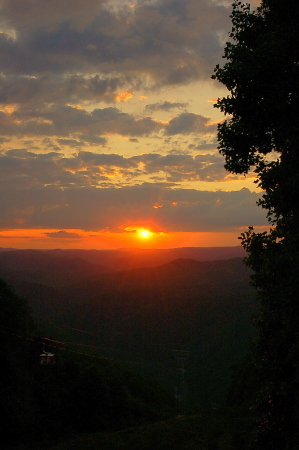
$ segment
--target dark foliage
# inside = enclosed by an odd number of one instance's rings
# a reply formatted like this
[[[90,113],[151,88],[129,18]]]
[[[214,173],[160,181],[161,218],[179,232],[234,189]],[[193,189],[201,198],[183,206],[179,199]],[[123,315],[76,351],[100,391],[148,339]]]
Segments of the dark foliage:
[[[12,441],[17,440],[22,436],[26,439],[32,431],[32,423],[34,419],[36,411],[36,406],[32,398],[32,380],[29,369],[32,360],[30,356],[30,341],[24,340],[20,346],[20,340],[25,336],[30,338],[35,329],[35,325],[31,316],[29,309],[25,300],[14,294],[3,280],[0,280],[0,340],[1,356],[0,387],[1,423],[3,431],[1,434],[1,445],[6,445]]]
[[[252,281],[257,289],[261,307],[256,323],[259,335],[252,349],[253,364],[250,368],[250,373],[255,372],[254,390],[256,398],[251,402],[257,419],[257,437],[253,444],[254,448],[292,449],[299,448],[298,374],[299,346],[299,283],[298,279],[299,265],[298,201],[299,191],[299,43],[299,3],[294,0],[284,3],[278,0],[264,0],[256,11],[250,12],[250,6],[238,1],[233,3],[231,41],[227,44],[224,57],[227,61],[223,68],[216,66],[214,77],[226,86],[230,92],[229,96],[218,100],[217,107],[230,116],[219,128],[219,149],[226,159],[226,169],[236,173],[246,173],[253,168],[257,176],[257,183],[265,191],[259,204],[268,211],[268,219],[273,228],[267,233],[256,233],[252,227],[241,236],[243,246],[249,254],[245,263],[254,270]]]
[[[7,336],[8,351],[4,367],[9,389],[5,389],[4,379],[2,411],[7,411],[7,420],[2,442],[5,449],[20,445],[42,448],[47,444],[76,434],[101,432],[106,433],[163,419],[177,412],[175,397],[179,374],[176,361],[171,358],[172,350],[186,344],[192,353],[186,365],[185,397],[194,403],[193,411],[207,407],[219,408],[219,399],[223,399],[231,364],[239,358],[253,333],[248,318],[254,305],[251,289],[246,289],[250,272],[238,258],[231,260],[203,262],[181,259],[156,268],[131,270],[92,277],[67,287],[62,291],[45,286],[24,282],[24,272],[19,280],[17,272],[14,284],[20,293],[29,294],[30,304],[46,332],[40,332],[34,323],[26,302],[17,296],[3,283],[3,293],[1,328],[1,336]],[[192,433],[186,424],[181,431],[175,429],[175,425],[165,425],[167,432],[160,442],[173,442],[174,436],[181,443],[184,435],[191,446],[203,441],[202,429],[208,427],[210,419],[205,418],[198,433]],[[46,340],[46,349],[55,353],[56,365],[40,366],[38,359],[42,349],[42,336],[54,337],[58,342]],[[230,439],[223,436],[225,426],[219,419],[211,417],[211,433],[206,442]],[[90,356],[79,355],[83,344],[87,344],[88,353],[98,351]],[[121,364],[110,362],[113,355]],[[161,390],[155,378],[165,385]],[[21,410],[15,411],[16,405],[23,405]],[[222,432],[216,433],[218,421]],[[141,429],[140,443],[145,437]],[[20,374],[16,380],[11,373]],[[80,328],[90,333],[80,333]],[[135,370],[125,369],[123,364]],[[14,389],[18,398],[15,403]],[[63,327],[66,322],[71,327]]]
[[[153,450],[204,450],[208,449],[229,450],[245,448],[239,445],[241,441],[237,442],[239,446],[235,446],[231,439],[230,426],[228,421],[224,415],[224,411],[216,413],[207,413],[199,415],[183,416],[174,417],[168,420],[161,421],[112,433],[98,433],[74,438],[51,448],[51,450],[73,450],[77,449],[84,450]]]
[[[188,259],[179,259],[158,267],[129,270],[92,276],[87,279],[81,278],[76,283],[59,290],[40,285],[18,281],[17,274],[13,285],[18,292],[26,295],[34,312],[38,317],[54,323],[52,330],[47,327],[48,335],[59,336],[58,340],[79,342],[99,348],[98,354],[120,361],[130,367],[159,381],[174,396],[177,390],[179,374],[176,361],[172,359],[174,349],[183,349],[191,351],[186,368],[185,399],[188,405],[192,405],[192,411],[224,403],[225,393],[232,365],[243,355],[247,346],[255,333],[250,320],[251,315],[255,310],[254,289],[248,286],[250,270],[244,266],[241,258],[214,261],[196,261]],[[73,333],[69,336],[62,336],[60,326]],[[75,330],[83,330],[89,333],[81,333]]]
[[[25,300],[14,294],[4,281],[0,280],[0,318],[1,360],[0,383],[0,409],[2,420],[1,449],[19,448],[42,448],[48,442],[54,441],[74,432],[78,433],[120,429],[167,417],[174,411],[175,401],[155,383],[105,359],[94,355],[89,357],[61,349],[51,341],[50,350],[55,352],[57,364],[44,366],[39,364],[39,355],[42,349],[42,341],[40,332],[34,322]]]

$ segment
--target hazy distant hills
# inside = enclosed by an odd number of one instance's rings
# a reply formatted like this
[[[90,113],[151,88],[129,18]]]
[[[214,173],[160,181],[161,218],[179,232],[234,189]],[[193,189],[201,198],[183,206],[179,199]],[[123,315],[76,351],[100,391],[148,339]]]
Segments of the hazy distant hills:
[[[0,276],[7,279],[18,294],[26,295],[35,315],[52,323],[49,327],[50,338],[57,339],[61,330],[68,330],[74,343],[81,343],[96,349],[103,356],[119,360],[158,379],[174,393],[178,382],[178,370],[176,361],[172,359],[174,349],[190,350],[190,358],[186,363],[186,398],[198,405],[204,406],[222,402],[231,367],[245,352],[254,332],[250,318],[257,307],[254,290],[249,286],[249,269],[242,263],[243,249],[235,248],[193,248],[150,251],[144,250],[94,251],[76,250],[35,251],[31,250],[0,251]]]
[[[74,254],[66,252],[60,254],[60,250],[56,252],[40,250],[22,250],[0,251],[0,276],[10,278],[37,283],[53,286],[61,286],[75,281],[80,277],[86,277],[108,271],[110,269],[102,267],[100,264],[93,264]]]
[[[178,258],[192,259],[200,261],[219,260],[245,256],[244,249],[240,246],[236,247],[208,247],[196,248],[198,247],[167,249],[135,249],[113,250],[30,250],[0,249],[0,276],[6,275],[7,277],[12,271],[20,279],[30,281],[39,282],[53,286],[61,286],[72,282],[89,275],[96,275],[100,273],[144,267],[153,267],[170,262]]]

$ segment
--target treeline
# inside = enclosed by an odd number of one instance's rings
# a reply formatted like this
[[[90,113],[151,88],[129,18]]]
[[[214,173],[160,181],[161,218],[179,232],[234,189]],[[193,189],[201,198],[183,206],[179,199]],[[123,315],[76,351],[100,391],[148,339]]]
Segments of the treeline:
[[[135,426],[168,417],[175,411],[175,400],[161,389],[156,383],[122,367],[102,357],[81,355],[77,352],[66,351],[58,347],[45,349],[55,353],[56,363],[52,365],[39,365],[39,356],[43,349],[41,336],[42,332],[33,319],[26,300],[16,295],[4,281],[0,279],[0,334],[1,356],[0,387],[1,415],[2,419],[1,448],[8,449],[21,445],[26,448],[41,448],[47,442],[53,442],[77,433],[118,430],[130,426]]]

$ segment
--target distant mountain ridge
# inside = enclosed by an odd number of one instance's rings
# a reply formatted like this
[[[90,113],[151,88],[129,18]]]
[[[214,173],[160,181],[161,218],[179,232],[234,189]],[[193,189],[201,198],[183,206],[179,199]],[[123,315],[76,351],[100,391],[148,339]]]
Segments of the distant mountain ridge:
[[[46,251],[32,250],[14,250],[16,251],[0,252],[0,276],[8,279],[12,278],[20,280],[38,283],[56,287],[62,286],[66,284],[74,282],[78,277],[82,277],[99,274],[103,272],[108,272],[109,269],[97,264],[93,264],[75,255],[72,257],[66,257],[57,256]]]
[[[228,259],[236,257],[244,257],[245,253],[243,247],[192,247],[168,249],[135,249],[113,250],[36,250],[0,249],[0,275],[4,278],[17,278],[24,281],[37,282],[51,286],[58,287],[78,281],[78,277],[82,278],[100,274],[144,267],[154,267],[165,264],[180,258],[201,261],[207,261]]]

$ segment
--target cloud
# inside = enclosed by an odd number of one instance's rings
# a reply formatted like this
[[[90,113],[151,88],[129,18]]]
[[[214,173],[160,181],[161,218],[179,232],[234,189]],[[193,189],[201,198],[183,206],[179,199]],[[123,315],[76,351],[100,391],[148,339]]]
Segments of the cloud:
[[[6,76],[2,74],[0,77],[0,103],[5,104],[49,104],[55,102],[73,102],[73,103],[85,101],[112,103],[116,101],[120,95],[120,93],[128,84],[120,75],[117,77],[111,77],[103,75],[88,75],[70,74],[60,75],[50,72],[39,76],[15,75]]]
[[[228,29],[228,9],[221,4],[208,0],[169,0],[137,2],[132,9],[128,2],[86,0],[83,7],[82,0],[52,0],[42,5],[39,0],[2,0],[0,4],[0,23],[2,32],[0,36],[1,67],[0,82],[0,141],[4,144],[14,137],[51,139],[56,151],[65,146],[76,148],[87,146],[106,146],[109,142],[109,137],[116,134],[134,139],[164,132],[168,136],[182,134],[211,132],[213,127],[201,116],[186,112],[175,117],[168,123],[159,122],[151,117],[122,112],[113,105],[131,98],[136,90],[143,93],[209,78],[222,53],[221,33]],[[148,104],[145,111],[149,113],[160,110],[169,111],[175,108],[186,110],[189,102],[176,102],[164,101]],[[106,108],[94,107],[100,103],[107,104]]]
[[[142,164],[144,172],[152,175],[162,173],[163,171],[168,182],[195,181],[195,180],[208,181],[214,181],[225,180],[228,175],[223,166],[223,157],[219,155],[198,155],[194,157],[190,155],[171,152],[171,153],[165,156],[157,154],[145,154],[130,158],[131,160]]]
[[[202,182],[226,181],[231,176],[224,170],[222,156],[214,154],[216,125],[209,117],[195,110],[195,102],[182,100],[182,93],[195,82],[207,82],[223,52],[223,39],[230,27],[229,7],[216,0],[139,0],[132,8],[129,1],[103,0],[29,0],[0,0],[0,43],[1,63],[0,88],[0,226],[17,228],[44,227],[59,230],[47,236],[74,239],[80,236],[67,230],[75,229],[92,230],[109,229],[116,232],[129,227],[144,226],[145,221],[164,231],[209,231],[265,223],[264,213],[254,205],[260,195],[246,190],[228,192],[204,191],[185,188]],[[176,101],[156,100],[181,89]],[[154,119],[150,114],[161,111],[167,113],[165,121]],[[137,98],[150,98],[144,110]],[[141,155],[135,152],[145,143]]]
[[[150,153],[127,157],[118,154],[98,153],[82,150],[67,158],[63,153],[54,151],[40,154],[24,149],[16,149],[0,154],[0,169],[1,181],[4,189],[19,187],[34,187],[38,188],[51,185],[56,186],[62,189],[69,187],[74,188],[96,186],[111,186],[114,182],[119,186],[140,182],[145,179],[159,179],[169,183],[178,183],[182,181],[222,181],[231,176],[223,169],[223,157],[219,155],[190,155],[171,152],[168,156],[155,153]]]
[[[168,135],[183,134],[196,133],[213,132],[217,129],[215,125],[210,125],[209,122],[210,119],[206,117],[192,113],[185,112],[171,119],[167,126],[166,125],[165,134]]]
[[[130,186],[119,188],[113,187],[102,189],[94,187],[82,187],[61,189],[54,185],[34,187],[24,189],[15,187],[10,189],[6,197],[1,194],[1,226],[17,228],[51,228],[61,230],[73,229],[94,230],[106,229],[117,232],[131,226],[141,226],[150,225],[153,230],[166,232],[183,231],[210,231],[231,230],[251,224],[257,226],[267,224],[264,211],[256,207],[256,201],[261,196],[246,189],[229,192],[211,192],[177,188],[173,189],[170,184],[146,183],[138,186]]]
[[[181,188],[178,183],[184,180],[197,180],[212,181],[216,179],[224,179],[228,176],[223,167],[222,157],[218,155],[202,155],[172,154],[168,155],[144,154],[126,158],[117,154],[103,154],[81,151],[67,158],[60,152],[50,152],[42,155],[25,149],[14,149],[0,155],[1,182],[0,187],[0,227],[5,228],[32,228],[44,227],[62,230],[72,229],[97,230],[106,228],[116,232],[123,228],[150,223],[158,229],[165,231],[210,231],[245,226],[249,224],[264,225],[266,221],[264,211],[256,207],[256,203],[261,194],[251,192],[247,189],[229,192],[217,191],[213,192]],[[159,177],[164,182],[148,183],[141,182],[145,175],[154,179]],[[135,179],[140,179],[136,185],[128,185],[128,179]]]
[[[197,114],[184,112],[174,117],[168,122],[162,122],[148,116],[144,117],[136,117],[132,114],[126,113],[115,107],[97,108],[90,111],[80,107],[56,103],[47,106],[23,107],[9,111],[4,110],[0,111],[0,133],[7,137],[17,136],[38,137],[42,136],[57,137],[59,145],[70,145],[74,147],[82,145],[106,145],[108,135],[118,135],[136,138],[146,136],[163,131],[165,135],[170,136],[179,134],[186,135],[192,133],[199,134],[216,133],[216,125],[210,121],[210,118]]]
[[[149,117],[136,118],[131,114],[125,113],[114,107],[103,108],[101,109],[97,108],[90,112],[82,108],[78,108],[68,105],[55,104],[45,107],[26,108],[26,107],[17,109],[11,112],[0,111],[0,132],[4,136],[49,136],[68,137],[72,135],[77,135],[78,139],[89,144],[98,145],[104,145],[107,141],[104,135],[111,134],[117,134],[125,136],[146,136],[163,129],[163,124]],[[72,145],[78,145],[81,143],[73,141]],[[63,144],[67,141],[59,141]]]
[[[49,72],[59,75],[65,74],[94,73],[110,74],[121,73],[140,80],[146,75],[155,85],[164,85],[185,83],[208,76],[221,56],[223,45],[218,37],[221,32],[228,29],[228,10],[223,6],[207,0],[185,0],[181,2],[174,0],[165,0],[157,2],[137,2],[133,9],[125,6],[121,9],[107,8],[107,1],[88,0],[84,2],[77,0],[52,0],[45,5],[38,0],[31,0],[30,4],[21,0],[1,0],[2,33],[0,37],[0,46],[2,55],[1,68],[4,74],[32,75],[39,78]]]
[[[178,102],[162,101],[147,105],[146,106],[145,110],[151,112],[160,110],[165,111],[170,111],[176,108],[181,109],[183,109],[189,106],[189,103],[187,102],[182,103]]]
[[[80,234],[63,230],[58,230],[60,231],[50,232],[45,232],[44,234],[51,238],[55,238],[70,239],[81,239],[82,237]]]

